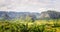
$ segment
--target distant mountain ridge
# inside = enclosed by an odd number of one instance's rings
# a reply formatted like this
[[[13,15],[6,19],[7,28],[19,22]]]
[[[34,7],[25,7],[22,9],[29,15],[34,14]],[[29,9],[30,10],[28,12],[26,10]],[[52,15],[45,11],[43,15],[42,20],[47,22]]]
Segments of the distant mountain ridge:
[[[17,18],[15,19],[18,19],[22,17],[23,17],[23,19],[26,18],[26,16],[32,17],[33,20],[46,19],[55,19],[60,18],[60,12],[53,11],[47,10],[49,11],[45,11],[40,13],[32,12],[33,13],[27,12],[10,12],[0,11],[0,19],[3,19],[1,18],[9,20]]]
[[[45,11],[41,13],[40,18],[41,19],[56,19],[60,18],[60,12],[48,10],[49,11]]]
[[[32,12],[34,13],[26,12],[8,12],[0,11],[0,19],[2,19],[3,18],[8,20],[17,18],[18,19],[21,17],[26,18],[26,16],[29,16],[33,18],[33,19],[37,19],[37,16],[40,16],[40,13],[38,13]]]

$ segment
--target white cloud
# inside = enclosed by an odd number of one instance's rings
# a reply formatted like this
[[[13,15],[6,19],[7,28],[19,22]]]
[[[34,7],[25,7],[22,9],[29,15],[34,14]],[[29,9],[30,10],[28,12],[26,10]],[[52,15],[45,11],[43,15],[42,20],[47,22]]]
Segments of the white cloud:
[[[59,5],[60,1],[59,3],[60,0],[0,0],[0,12],[1,10],[4,11],[24,11],[28,12],[26,11],[31,12],[31,11],[34,12],[40,12],[46,10],[50,10],[48,9],[55,10],[53,9],[57,10],[60,10],[59,6],[60,8],[60,3]]]

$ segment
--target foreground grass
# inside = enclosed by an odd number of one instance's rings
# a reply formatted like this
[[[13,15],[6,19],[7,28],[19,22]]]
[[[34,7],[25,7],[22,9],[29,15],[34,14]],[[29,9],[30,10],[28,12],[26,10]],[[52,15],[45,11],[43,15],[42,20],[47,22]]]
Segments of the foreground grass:
[[[0,32],[60,32],[60,20],[55,20],[57,19],[53,20],[48,20],[50,21],[46,20],[36,20],[35,22],[31,22],[25,21],[26,22],[18,20],[16,21],[17,20],[13,21],[0,21]]]

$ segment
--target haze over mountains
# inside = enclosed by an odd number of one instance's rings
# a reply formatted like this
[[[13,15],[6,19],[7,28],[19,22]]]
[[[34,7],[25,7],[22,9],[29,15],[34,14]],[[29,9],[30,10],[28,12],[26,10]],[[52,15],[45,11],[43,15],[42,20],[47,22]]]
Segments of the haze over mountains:
[[[40,16],[40,13],[38,13],[32,12],[34,13],[26,12],[8,12],[0,11],[0,19],[4,18],[5,19],[16,19],[14,18],[19,19],[21,17],[23,17],[23,19],[27,17],[25,16],[27,16],[31,17],[35,19]]]
[[[0,19],[4,19],[3,18],[8,20],[15,19],[15,18],[18,19],[22,17],[23,17],[23,19],[27,17],[25,16],[28,16],[35,20],[42,19],[55,19],[60,18],[60,12],[52,11],[48,10],[50,11],[45,11],[40,13],[32,12],[33,13],[27,12],[8,12],[0,11]]]

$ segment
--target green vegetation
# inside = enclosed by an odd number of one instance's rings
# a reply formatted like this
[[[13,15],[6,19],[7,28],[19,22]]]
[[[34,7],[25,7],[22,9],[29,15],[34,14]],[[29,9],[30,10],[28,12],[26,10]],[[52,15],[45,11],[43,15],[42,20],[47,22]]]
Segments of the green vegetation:
[[[20,20],[15,19],[17,20],[0,20],[0,32],[60,32],[60,19],[56,19],[44,20],[35,20],[35,22],[32,22],[32,20],[27,18],[24,20],[20,19]]]

